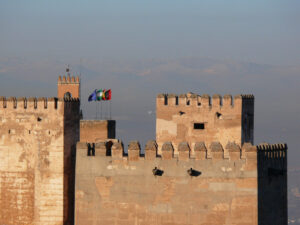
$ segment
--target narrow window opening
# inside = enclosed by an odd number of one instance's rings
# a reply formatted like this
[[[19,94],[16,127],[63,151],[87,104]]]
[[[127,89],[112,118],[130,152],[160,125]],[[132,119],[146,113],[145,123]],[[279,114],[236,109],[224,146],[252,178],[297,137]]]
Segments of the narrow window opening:
[[[112,141],[107,141],[109,142],[106,142],[105,146],[106,144],[106,156],[111,156],[111,150],[113,143]]]
[[[168,99],[166,95],[164,98],[164,105],[168,105]]]
[[[205,129],[205,124],[203,123],[194,123],[194,129],[201,130]]]
[[[216,115],[218,119],[221,119],[222,118],[222,114],[218,112],[216,112]]]
[[[54,108],[57,109],[58,105],[57,101],[59,100],[56,98],[54,100]]]
[[[179,111],[179,115],[181,116],[186,113],[182,111]]]
[[[71,93],[69,92],[67,92],[64,94],[64,98],[69,99],[72,97]]]
[[[95,156],[95,143],[90,144],[92,143],[88,143],[87,146],[88,147],[87,156]]]
[[[48,131],[49,136],[50,135],[50,131]]]
[[[31,130],[29,130],[28,133],[31,134]]]
[[[178,96],[176,96],[175,100],[175,104],[178,105],[179,104],[178,101]]]
[[[187,105],[190,105],[190,100],[187,100]]]
[[[11,130],[8,130],[9,135],[11,132]]]
[[[38,117],[37,120],[39,122],[43,121],[42,120],[42,118]]]

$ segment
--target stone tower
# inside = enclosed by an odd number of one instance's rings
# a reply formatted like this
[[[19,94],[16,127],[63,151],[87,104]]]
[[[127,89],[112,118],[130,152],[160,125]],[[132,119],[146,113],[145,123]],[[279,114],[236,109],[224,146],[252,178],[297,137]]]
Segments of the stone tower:
[[[75,76],[70,76],[69,69],[68,67],[66,70],[67,76],[59,76],[57,86],[57,97],[60,98],[66,98],[64,97],[70,98],[68,97],[76,98],[80,98],[80,79],[78,76],[74,77]]]
[[[158,94],[156,101],[156,108],[157,112],[156,123],[156,140],[160,149],[165,141],[171,141],[177,153],[178,143],[186,141],[192,148],[196,141],[201,141],[208,145],[212,142],[218,141],[224,146],[229,142],[233,142],[240,146],[244,143],[249,142],[253,144],[254,116],[254,95],[238,95],[234,97],[234,102],[231,95],[225,95],[222,99],[220,95],[213,95],[212,100],[210,96],[205,94],[201,96],[192,93],[188,93],[177,96],[173,94]]]
[[[79,139],[79,99],[45,98],[10,98],[0,97],[0,145],[0,224],[14,225],[19,224],[73,224],[74,193],[74,176],[76,143]]]

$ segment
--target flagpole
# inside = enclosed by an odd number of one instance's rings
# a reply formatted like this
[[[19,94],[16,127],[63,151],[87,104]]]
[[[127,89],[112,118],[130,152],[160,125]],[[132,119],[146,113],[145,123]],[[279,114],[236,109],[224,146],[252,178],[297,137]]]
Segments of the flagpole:
[[[109,118],[111,121],[111,100],[109,100]]]
[[[102,119],[102,99],[100,103],[101,111],[101,121]]]
[[[97,101],[96,104],[96,119],[98,119],[98,114]]]
[[[106,103],[106,106],[105,113],[106,119],[108,119],[108,108]]]

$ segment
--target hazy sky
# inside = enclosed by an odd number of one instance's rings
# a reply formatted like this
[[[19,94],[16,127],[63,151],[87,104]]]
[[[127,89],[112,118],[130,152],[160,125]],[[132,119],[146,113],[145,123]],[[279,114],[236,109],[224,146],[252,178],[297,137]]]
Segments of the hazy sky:
[[[156,0],[100,1],[78,1],[74,0],[56,1],[35,1],[31,0],[21,1],[6,1],[2,0],[0,4],[0,23],[1,31],[0,40],[1,56],[13,56],[40,57],[51,56],[66,59],[71,57],[75,59],[88,57],[123,58],[138,58],[196,56],[277,64],[295,64],[299,63],[300,31],[299,27],[300,15],[300,0],[268,0],[264,1],[258,0],[247,1],[233,0],[206,1],[200,0],[170,0],[160,1]]]
[[[86,99],[90,92],[96,88],[111,88],[113,93],[112,109],[114,117],[117,121],[117,136],[127,141],[136,139],[144,142],[148,139],[153,139],[155,132],[155,95],[160,92],[184,93],[190,91],[200,94],[207,93],[211,94],[218,93],[223,94],[253,93],[255,97],[255,144],[263,141],[272,142],[287,142],[289,146],[289,158],[290,166],[297,167],[299,163],[298,141],[300,137],[300,97],[300,31],[299,27],[300,15],[300,0],[243,1],[239,0],[215,1],[190,0],[186,1],[169,0],[159,1],[155,0],[135,1],[34,1],[2,1],[0,7],[0,95],[33,96],[56,96],[56,80],[59,74],[64,74],[65,64],[70,64],[73,72],[82,72],[82,106],[86,118],[94,118],[96,105],[87,103]],[[103,115],[107,110],[107,103],[103,108]]]

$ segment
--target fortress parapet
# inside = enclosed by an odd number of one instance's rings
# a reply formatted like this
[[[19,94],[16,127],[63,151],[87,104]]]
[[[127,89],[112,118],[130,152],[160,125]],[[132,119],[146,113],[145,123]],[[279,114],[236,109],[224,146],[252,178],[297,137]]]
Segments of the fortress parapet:
[[[0,109],[3,110],[8,110],[12,109],[19,110],[32,110],[32,109],[36,110],[49,109],[53,109],[57,110],[61,104],[70,105],[72,104],[79,105],[80,101],[78,98],[59,98],[49,97],[51,98],[42,97],[36,98],[38,97],[17,97],[19,98],[13,97],[8,97],[8,98],[1,96],[0,99]]]
[[[8,97],[8,98],[1,96],[0,99],[0,110],[16,110],[20,111],[41,110],[55,110],[59,109],[60,105],[64,104],[66,106],[76,105],[79,106],[80,102],[81,101],[77,98],[59,98],[49,97],[51,98],[42,97],[36,98],[38,97],[17,97],[19,98],[13,97]]]
[[[286,160],[287,145],[282,143],[278,144],[262,144],[255,146],[250,143],[245,143],[240,149],[240,146],[232,142],[228,142],[226,146],[222,146],[219,142],[213,142],[206,146],[204,142],[196,142],[192,149],[187,142],[180,142],[177,147],[178,151],[177,155],[171,142],[165,142],[162,146],[161,153],[158,152],[158,147],[155,140],[151,140],[147,142],[143,151],[138,141],[133,141],[128,144],[128,153],[124,153],[124,147],[122,142],[115,139],[109,139],[105,141],[96,143],[77,142],[77,147],[80,157],[86,157],[90,156],[103,157],[101,156],[111,157],[111,159],[122,159],[128,162],[156,160],[165,160],[188,161],[208,160],[219,161],[217,160],[234,161],[239,160],[243,161],[252,159],[256,161],[258,157],[263,161],[277,162]],[[92,148],[88,146],[94,146],[93,154],[89,154]],[[107,146],[108,141],[113,145]]]
[[[79,76],[59,76],[58,79],[58,83],[60,84],[64,84],[66,83],[71,84],[78,84],[80,83],[80,79]]]
[[[162,144],[167,141],[172,141],[175,145],[175,152],[178,151],[177,147],[180,142],[187,142],[190,146],[197,141],[203,141],[207,145],[212,142],[220,142],[224,147],[228,142],[234,142],[241,147],[243,143],[249,142],[253,144],[254,114],[254,96],[250,94],[248,95],[237,95],[233,97],[230,95],[221,96],[217,94],[210,96],[206,94],[200,95],[191,93],[177,95],[173,94],[158,94],[156,100],[156,139],[161,152]]]
[[[158,94],[157,97],[157,106],[192,106],[196,106],[197,108],[206,107],[233,107],[236,105],[238,108],[242,103],[242,102],[250,104],[254,102],[254,95],[250,94],[245,94],[235,95],[233,98],[232,95],[227,94],[222,97],[222,96],[218,94],[214,94],[211,98],[211,96],[207,94],[200,95],[202,96],[192,93],[188,93],[186,94],[182,94],[178,95],[174,94]]]

